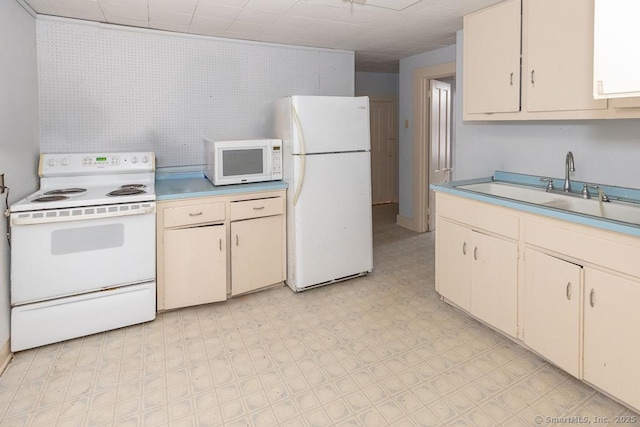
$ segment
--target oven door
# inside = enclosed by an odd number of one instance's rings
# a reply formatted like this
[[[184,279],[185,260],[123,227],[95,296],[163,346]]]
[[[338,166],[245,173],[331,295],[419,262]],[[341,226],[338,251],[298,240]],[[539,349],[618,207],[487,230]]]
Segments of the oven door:
[[[72,295],[155,280],[155,202],[111,206],[54,210],[11,214],[11,304],[15,305]]]

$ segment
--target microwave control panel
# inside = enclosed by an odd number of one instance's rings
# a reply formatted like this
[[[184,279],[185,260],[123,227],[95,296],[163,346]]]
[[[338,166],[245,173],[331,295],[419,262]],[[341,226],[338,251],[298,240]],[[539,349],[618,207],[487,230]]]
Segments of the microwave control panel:
[[[273,178],[277,179],[282,177],[282,150],[280,145],[272,145],[272,172]]]

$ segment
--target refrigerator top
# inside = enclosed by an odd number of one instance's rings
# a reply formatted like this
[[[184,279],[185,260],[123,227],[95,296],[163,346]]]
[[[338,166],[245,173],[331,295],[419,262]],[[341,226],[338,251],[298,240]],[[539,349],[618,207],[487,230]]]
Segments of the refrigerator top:
[[[290,100],[291,114],[291,154],[315,154],[360,151],[370,151],[370,132],[369,97],[301,96],[291,96]]]

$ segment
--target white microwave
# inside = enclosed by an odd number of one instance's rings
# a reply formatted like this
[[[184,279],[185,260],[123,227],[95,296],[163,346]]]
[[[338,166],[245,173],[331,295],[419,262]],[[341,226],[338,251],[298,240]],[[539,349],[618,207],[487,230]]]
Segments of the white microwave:
[[[207,155],[207,168],[205,175],[215,186],[245,183],[278,180],[282,180],[282,141],[278,139],[266,139],[222,141],[213,141],[205,139]]]

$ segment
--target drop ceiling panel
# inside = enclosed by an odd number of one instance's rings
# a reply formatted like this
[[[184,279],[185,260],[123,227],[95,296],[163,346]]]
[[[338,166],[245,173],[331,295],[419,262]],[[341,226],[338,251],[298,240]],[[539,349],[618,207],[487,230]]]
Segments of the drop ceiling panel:
[[[196,34],[298,45],[353,50],[358,53],[364,50],[368,53],[377,53],[376,59],[366,59],[356,54],[356,68],[371,71],[378,65],[380,70],[397,69],[399,59],[455,43],[455,32],[462,28],[462,16],[496,3],[502,0],[202,0],[23,0],[38,13],[117,24]]]

